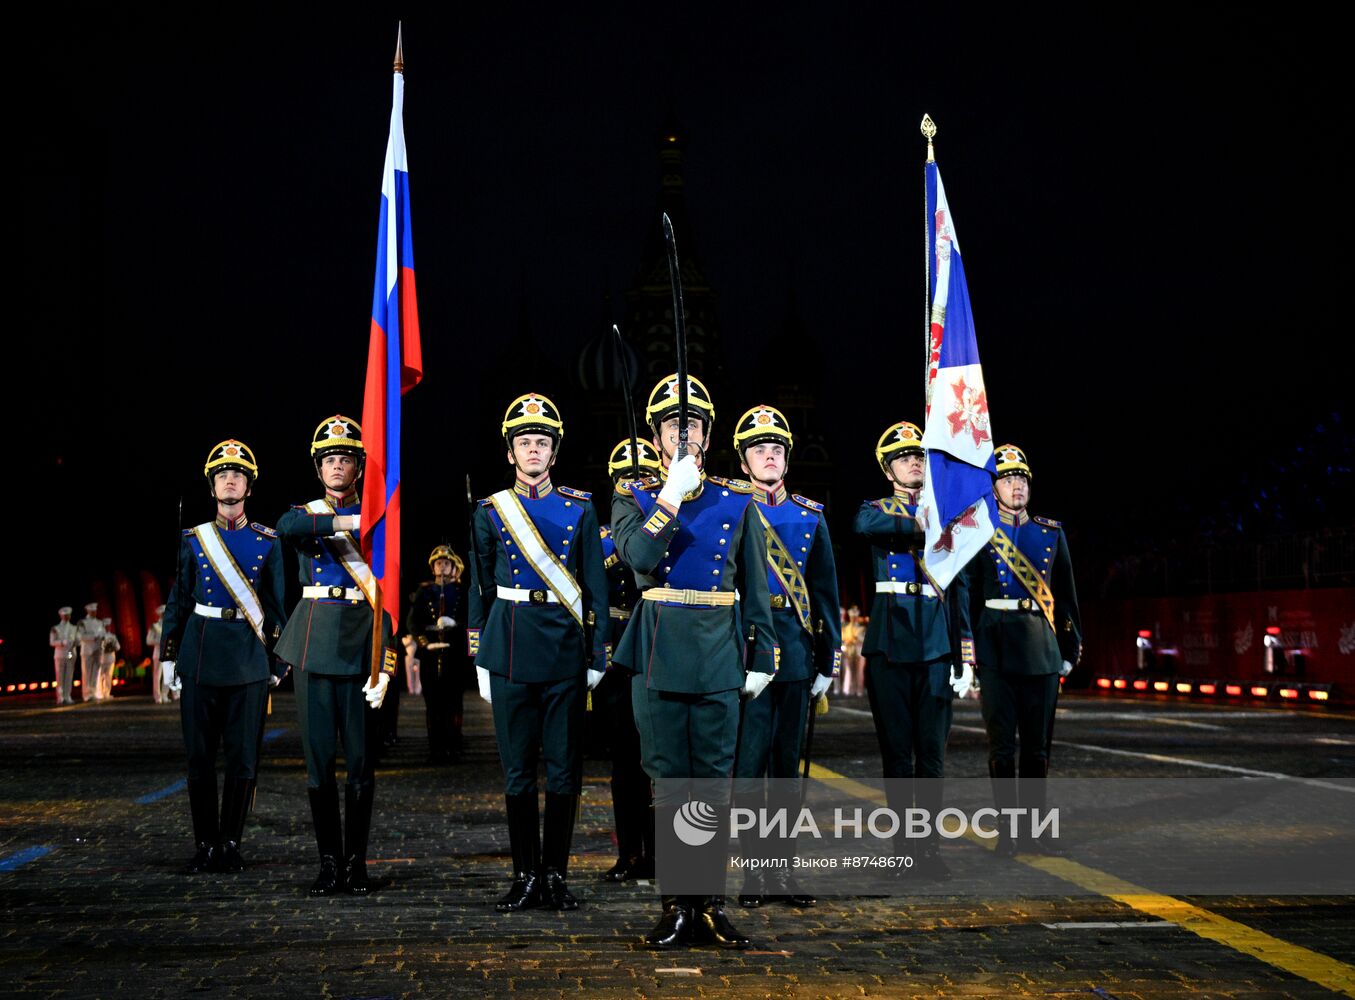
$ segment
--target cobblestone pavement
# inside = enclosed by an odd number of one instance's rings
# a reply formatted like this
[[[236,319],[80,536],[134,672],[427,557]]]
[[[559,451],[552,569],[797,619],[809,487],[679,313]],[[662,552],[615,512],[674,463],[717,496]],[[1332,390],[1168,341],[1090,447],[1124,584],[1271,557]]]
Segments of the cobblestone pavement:
[[[1355,902],[1345,898],[1193,898],[1180,921],[1080,890],[1021,898],[824,898],[815,909],[730,910],[755,947],[739,954],[696,949],[654,954],[637,941],[657,917],[657,897],[649,884],[603,885],[596,876],[614,860],[606,764],[588,761],[570,882],[584,904],[577,913],[496,914],[491,904],[507,885],[508,856],[498,763],[487,706],[468,695],[467,752],[457,766],[426,766],[421,701],[403,698],[400,739],[379,770],[371,868],[394,883],[373,898],[308,899],[305,893],[316,866],[292,696],[281,692],[268,723],[258,805],[246,829],[246,872],[193,878],[179,873],[190,849],[178,708],[155,706],[142,696],[58,709],[28,701],[0,709],[0,898],[6,919],[0,933],[0,995],[71,997],[285,997],[520,996],[958,997],[1243,998],[1355,996]],[[1247,712],[1066,697],[1060,712],[1055,767],[1065,776],[1192,773],[1201,761],[1328,777],[1355,777],[1355,721],[1349,716]],[[816,761],[854,778],[878,773],[878,756],[865,704],[842,698],[817,726]],[[984,746],[975,704],[958,708],[947,768],[955,776],[984,774]],[[963,841],[946,848],[953,866],[1001,863]],[[1181,765],[1104,752],[1105,747],[1198,762]]]

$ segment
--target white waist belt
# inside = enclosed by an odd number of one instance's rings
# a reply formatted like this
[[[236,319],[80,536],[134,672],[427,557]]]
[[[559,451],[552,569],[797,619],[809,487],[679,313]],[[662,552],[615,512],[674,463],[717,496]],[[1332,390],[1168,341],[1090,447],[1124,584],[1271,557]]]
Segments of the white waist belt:
[[[543,604],[548,603],[560,603],[559,599],[555,593],[549,589],[539,590],[501,586],[496,586],[497,596],[502,599],[519,603]]]
[[[876,581],[875,588],[877,593],[890,593],[930,597],[934,598],[938,596],[936,590],[931,584],[923,583],[895,581]]]
[[[1019,599],[985,599],[984,603],[985,607],[993,610],[1043,612],[1038,603],[1029,597]]]
[[[194,613],[205,617],[230,621],[235,620],[245,621],[244,613],[235,608],[222,608],[209,606],[198,603],[194,607]]]
[[[350,600],[348,601],[365,600],[365,596],[361,590],[354,588],[315,586],[304,586],[302,592],[303,598],[319,599]]]

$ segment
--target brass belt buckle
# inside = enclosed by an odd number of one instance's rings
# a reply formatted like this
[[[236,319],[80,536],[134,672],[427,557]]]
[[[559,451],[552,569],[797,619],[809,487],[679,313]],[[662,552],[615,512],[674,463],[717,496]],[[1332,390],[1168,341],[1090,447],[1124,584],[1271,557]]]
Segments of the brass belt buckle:
[[[538,605],[546,603],[546,591],[535,589],[529,591],[529,599],[531,604]]]
[[[334,599],[342,599],[344,596],[344,590],[345,588],[337,586],[331,586],[329,589],[329,596]]]
[[[913,595],[917,595],[921,593],[921,585],[915,582],[908,582],[906,585],[906,593]]]
[[[1018,601],[1018,608],[1023,611],[1032,611],[1032,601],[1028,598],[1023,598]]]
[[[787,605],[785,595],[771,595],[771,605],[773,608],[784,609]]]
[[[222,618],[227,621],[234,620],[236,616],[236,609],[230,608],[222,610]]]

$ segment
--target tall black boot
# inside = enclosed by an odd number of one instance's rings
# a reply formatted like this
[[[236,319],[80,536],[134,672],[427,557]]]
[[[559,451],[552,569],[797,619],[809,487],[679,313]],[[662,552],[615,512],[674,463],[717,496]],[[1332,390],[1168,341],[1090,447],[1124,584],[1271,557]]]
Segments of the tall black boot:
[[[388,879],[369,879],[366,870],[367,855],[374,801],[374,780],[370,779],[356,786],[345,785],[345,850],[344,881],[347,892],[356,895],[365,895],[390,883]]]
[[[651,880],[655,878],[655,811],[652,799],[652,789],[647,775],[639,785],[635,803],[635,820],[640,830],[641,846],[641,858],[628,874],[626,878]]]
[[[662,915],[658,923],[644,938],[644,942],[647,946],[658,949],[666,949],[690,943],[696,922],[694,911],[687,897],[669,896],[662,896]]]
[[[989,768],[995,806],[1000,811],[1009,808],[1016,808],[1018,804],[1015,761],[1010,759],[994,760],[990,759]],[[1000,814],[997,820],[998,832],[995,854],[1000,857],[1014,857],[1018,852],[1017,839],[1012,836],[1009,816]]]
[[[638,862],[642,850],[640,836],[641,832],[635,822],[634,791],[626,777],[614,777],[610,782],[613,804],[613,811],[618,852],[618,861],[600,877],[604,882],[623,882],[630,871]]]
[[[514,912],[539,906],[542,902],[542,880],[540,874],[540,849],[539,810],[537,794],[534,790],[506,797],[507,816],[514,872],[514,880],[508,892],[496,902],[496,909],[502,912]]]
[[[342,892],[344,887],[339,864],[343,847],[337,785],[329,784],[318,788],[308,788],[308,792],[321,866],[319,873],[308,891],[311,896],[329,896]]]
[[[223,792],[221,819],[221,829],[224,840],[222,851],[222,869],[227,872],[239,872],[245,868],[240,852],[244,825],[249,805],[253,779],[237,778],[227,778]]]
[[[750,940],[733,925],[724,911],[725,896],[705,896],[700,903],[700,911],[696,915],[695,931],[693,937],[694,943],[708,943],[729,949],[744,949],[750,947]]]
[[[1043,816],[1046,810],[1047,796],[1048,759],[1043,757],[1032,757],[1022,756],[1020,763],[1020,775],[1018,781],[1019,794],[1022,807],[1027,810],[1023,823],[1024,841],[1030,851],[1048,856],[1061,857],[1066,853],[1057,840],[1047,834],[1037,837],[1035,833],[1036,811]]]
[[[942,777],[919,777],[914,780],[914,790],[916,805],[927,813],[932,828],[930,833],[917,847],[918,856],[916,866],[918,877],[932,881],[946,881],[952,878],[952,873],[941,856],[941,838],[938,817],[942,809],[944,781]]]
[[[568,911],[578,909],[579,903],[567,887],[566,879],[570,850],[577,811],[578,795],[547,792],[544,825],[543,860],[545,865],[543,891],[544,905],[551,909]]]
[[[188,874],[198,874],[221,871],[220,829],[218,823],[215,772],[210,778],[200,779],[188,778],[188,787],[191,819],[194,833],[195,853],[185,868]]]

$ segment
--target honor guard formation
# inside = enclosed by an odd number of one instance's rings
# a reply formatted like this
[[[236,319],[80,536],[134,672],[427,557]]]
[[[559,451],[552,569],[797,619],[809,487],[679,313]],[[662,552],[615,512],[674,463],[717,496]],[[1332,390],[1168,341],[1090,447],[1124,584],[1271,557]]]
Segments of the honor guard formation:
[[[674,373],[654,384],[644,411],[645,431],[616,443],[606,466],[614,488],[608,502],[555,481],[566,422],[550,397],[528,392],[511,401],[498,428],[513,485],[474,502],[467,560],[442,542],[426,558],[433,579],[417,585],[400,630],[384,609],[362,550],[364,447],[360,424],[339,413],[319,422],[309,446],[322,494],[283,513],[275,529],[249,519],[244,508],[260,473],[252,448],[232,438],[213,446],[202,469],[215,510],[211,519],[182,531],[175,582],[145,639],[152,648],[152,694],[157,704],[178,701],[184,738],[193,848],[188,873],[241,871],[243,824],[252,805],[270,689],[293,675],[319,868],[309,895],[368,894],[386,883],[368,876],[377,757],[397,663],[395,636],[403,630],[405,687],[425,699],[430,764],[452,764],[462,755],[463,693],[472,678],[490,709],[504,778],[504,815],[513,862],[497,911],[575,910],[582,904],[567,881],[581,786],[584,728],[591,725],[609,757],[616,861],[600,878],[610,883],[655,879],[657,850],[700,781],[726,790],[704,796],[724,833],[696,852],[700,893],[660,883],[658,920],[643,938],[648,947],[749,947],[725,896],[729,807],[773,810],[797,806],[800,765],[812,755],[814,720],[831,685],[867,694],[886,779],[891,808],[940,810],[953,698],[980,695],[996,806],[1043,807],[1058,685],[1080,658],[1081,628],[1067,540],[1058,522],[1030,514],[1031,466],[1015,444],[995,449],[997,531],[945,589],[927,571],[920,506],[927,468],[921,429],[904,420],[885,428],[874,450],[888,493],[859,506],[853,530],[871,554],[875,586],[867,626],[856,605],[844,612],[824,505],[789,486],[796,435],[782,409],[753,405],[735,421],[732,437],[743,478],[718,476],[705,462],[716,427],[716,404],[699,378]],[[119,640],[95,603],[77,625],[65,606],[51,632],[57,705],[69,704],[77,656],[83,700],[106,699]],[[808,908],[816,902],[792,877],[795,840],[740,830],[742,854],[764,863],[746,866],[738,906]],[[936,832],[917,846],[897,836],[894,851],[913,854],[920,878],[949,879]],[[1003,827],[997,852],[1058,852],[1052,841]],[[301,600],[285,608],[284,548],[298,569]],[[345,764],[342,802],[336,770],[340,750]],[[224,788],[217,788],[217,752],[224,758]]]

